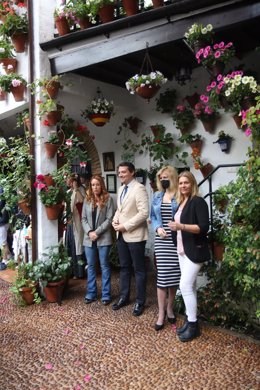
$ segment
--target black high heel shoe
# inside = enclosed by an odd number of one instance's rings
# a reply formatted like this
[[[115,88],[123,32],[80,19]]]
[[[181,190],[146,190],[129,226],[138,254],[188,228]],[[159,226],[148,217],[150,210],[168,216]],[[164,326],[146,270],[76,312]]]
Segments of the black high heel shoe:
[[[164,328],[164,324],[157,324],[157,322],[154,326],[154,329],[157,331],[159,331],[163,329]]]
[[[175,324],[176,322],[176,317],[168,317],[168,322],[171,324]]]

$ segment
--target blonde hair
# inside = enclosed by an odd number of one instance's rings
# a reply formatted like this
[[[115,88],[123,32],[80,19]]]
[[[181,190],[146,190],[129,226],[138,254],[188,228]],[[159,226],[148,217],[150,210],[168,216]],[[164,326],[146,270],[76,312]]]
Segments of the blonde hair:
[[[199,191],[197,183],[195,178],[193,174],[189,171],[184,171],[179,174],[179,179],[182,177],[186,177],[191,184],[191,192],[190,196],[193,197],[197,195],[198,195]],[[179,187],[178,185],[177,197],[176,199],[179,204],[181,204],[184,200],[184,196],[180,191]]]
[[[164,191],[163,187],[162,187],[160,179],[160,175],[164,172],[167,171],[170,182],[169,190],[175,194],[173,195],[176,195],[178,187],[178,174],[175,168],[169,165],[165,165],[167,166],[164,166],[157,172],[156,177],[156,181],[157,187],[159,191]]]
[[[102,177],[98,175],[93,175],[90,180],[89,185],[89,187],[86,193],[86,200],[88,203],[92,203],[93,210],[97,205],[97,204],[95,196],[92,190],[92,183],[93,179],[97,180],[101,186],[101,192],[99,196],[99,207],[102,208],[104,207],[108,200],[110,195],[109,194],[105,186],[105,185],[104,181]]]

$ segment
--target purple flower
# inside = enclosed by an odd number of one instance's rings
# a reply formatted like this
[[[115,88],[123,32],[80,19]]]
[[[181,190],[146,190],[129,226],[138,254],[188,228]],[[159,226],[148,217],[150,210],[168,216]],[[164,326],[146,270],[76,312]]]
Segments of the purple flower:
[[[17,79],[13,79],[12,82],[12,86],[14,87],[18,87],[23,83],[21,81]]]
[[[245,132],[245,134],[247,137],[251,135],[252,133],[251,129],[249,128],[247,128]]]

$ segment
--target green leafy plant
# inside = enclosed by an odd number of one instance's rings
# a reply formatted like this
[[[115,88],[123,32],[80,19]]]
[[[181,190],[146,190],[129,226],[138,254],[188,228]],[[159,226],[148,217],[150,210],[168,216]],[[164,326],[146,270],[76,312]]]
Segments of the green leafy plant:
[[[29,119],[29,109],[26,109],[21,112],[17,114],[16,115],[16,127],[19,128],[25,125],[25,120]]]
[[[38,107],[38,111],[37,115],[41,118],[47,113],[54,111],[64,111],[64,107],[58,103],[56,99],[47,98],[47,99],[43,101],[41,100],[37,100]]]
[[[252,107],[251,107],[247,110],[242,110],[242,125],[246,127],[245,134],[247,136],[252,136],[253,141],[256,145],[260,143],[260,96],[257,96],[255,100],[256,100],[256,104]]]
[[[128,91],[132,94],[134,94],[136,90],[137,87],[150,86],[161,86],[167,82],[167,80],[161,72],[157,71],[153,71],[148,74],[137,74],[130,78],[126,83],[126,87]]]
[[[17,269],[17,275],[13,282],[11,288],[10,286],[10,291],[14,294],[15,300],[16,303],[21,306],[25,306],[27,304],[26,303],[22,296],[22,290],[24,287],[32,289],[32,293],[34,297],[33,301],[38,304],[42,301],[37,290],[37,280],[35,276],[34,269],[34,267],[32,263],[20,263]]]
[[[171,89],[167,88],[165,92],[161,93],[160,94],[158,98],[156,98],[156,110],[163,113],[171,113],[174,109],[176,98],[177,93],[175,89]]]
[[[27,13],[17,13],[13,8],[12,11],[7,13],[5,20],[0,26],[0,35],[3,35],[11,37],[16,33],[28,33],[28,22]]]
[[[82,0],[71,0],[73,1],[69,1],[66,6],[66,9],[70,11],[76,19],[77,22],[80,19],[88,18],[90,22],[93,18],[92,7],[93,9],[93,7],[90,1]]]
[[[218,140],[215,142],[218,142],[220,140],[229,140],[227,139],[231,140],[233,138],[227,133],[225,133],[222,129],[220,132],[219,130],[218,136]]]
[[[198,141],[202,139],[202,136],[199,134],[193,134],[195,135],[189,134],[183,134],[178,140],[179,142],[184,143],[190,144],[196,141]]]
[[[10,92],[12,87],[17,87],[21,85],[22,84],[26,86],[27,85],[27,81],[20,75],[15,73],[9,73],[11,74],[4,75],[0,75],[0,86],[2,89],[4,91],[9,93]]]
[[[50,282],[55,282],[68,279],[66,278],[70,275],[71,269],[71,257],[69,257],[66,249],[63,245],[51,246],[46,248],[44,253],[42,253],[41,258],[35,262],[34,268],[34,272],[35,276],[40,282],[42,286],[46,286]]]
[[[116,4],[114,0],[89,0],[90,8],[91,8],[92,22],[95,22],[95,17],[98,15],[100,8],[106,5]]]
[[[59,136],[57,132],[55,131],[51,132],[49,132],[48,135],[47,141],[45,142],[55,144],[60,144],[61,141]]]
[[[141,142],[140,146],[143,148],[143,152],[148,151],[150,157],[151,157],[155,160],[163,161],[172,158],[175,153],[176,153],[177,149],[173,142],[173,138],[172,134],[164,132],[166,131],[164,126],[160,124],[161,128],[159,134],[154,137],[147,136],[145,133],[141,136]]]
[[[191,125],[194,121],[194,116],[192,110],[188,107],[184,105],[179,105],[175,108],[177,109],[173,111],[172,117],[175,124],[176,128],[180,129],[184,129],[186,127]]]
[[[89,106],[83,111],[82,112],[82,117],[88,119],[90,115],[95,114],[103,114],[114,115],[114,104],[112,100],[110,101],[102,97],[96,97],[98,98],[92,100]]]
[[[14,47],[9,38],[5,37],[1,37],[0,44],[0,59],[7,58],[13,58],[15,57],[14,52]]]
[[[59,204],[64,200],[64,193],[62,188],[58,186],[47,186],[44,181],[44,176],[40,174],[36,176],[36,180],[33,186],[39,190],[39,196],[42,203],[46,206],[50,206],[54,205]]]

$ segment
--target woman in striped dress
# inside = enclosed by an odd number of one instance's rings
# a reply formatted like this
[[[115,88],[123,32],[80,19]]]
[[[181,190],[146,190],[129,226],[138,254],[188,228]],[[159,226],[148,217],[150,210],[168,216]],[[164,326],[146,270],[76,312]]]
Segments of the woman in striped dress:
[[[156,233],[155,241],[154,245],[157,269],[157,295],[159,311],[158,319],[154,327],[157,332],[164,327],[165,312],[169,321],[173,325],[176,321],[173,311],[173,304],[176,292],[180,279],[180,269],[176,246],[173,243],[170,229],[168,223],[172,220],[178,205],[175,198],[177,190],[178,176],[177,171],[172,166],[164,166],[156,174],[157,187],[159,191],[154,194],[151,209],[151,220],[153,228]],[[167,289],[168,291],[168,301],[167,298]]]

